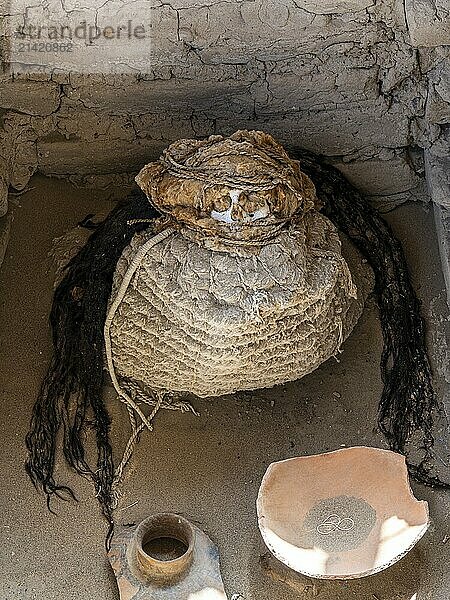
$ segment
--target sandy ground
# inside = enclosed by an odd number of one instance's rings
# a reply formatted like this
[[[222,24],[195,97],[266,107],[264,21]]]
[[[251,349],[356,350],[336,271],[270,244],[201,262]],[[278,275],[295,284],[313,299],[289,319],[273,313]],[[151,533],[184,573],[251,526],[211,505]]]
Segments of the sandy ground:
[[[331,359],[314,373],[297,382],[269,390],[224,397],[213,401],[195,401],[201,417],[162,412],[157,416],[155,431],[144,435],[126,477],[118,522],[136,522],[156,511],[176,511],[191,519],[208,533],[220,549],[223,576],[229,600],[285,600],[317,598],[331,600],[409,600],[450,598],[450,538],[447,543],[450,494],[412,484],[418,498],[429,500],[433,526],[408,557],[381,574],[354,582],[303,582],[304,591],[295,591],[283,582],[274,582],[260,563],[265,550],[257,527],[255,501],[260,481],[270,461],[335,449],[345,445],[370,445],[386,447],[383,438],[373,431],[381,388],[379,365],[381,341],[376,305],[371,299],[356,329],[345,345],[339,363]],[[108,210],[113,204],[107,193],[76,190],[65,182],[33,177],[30,192],[18,198],[19,206],[15,206],[11,240],[0,275],[1,296],[0,313],[0,389],[2,408],[0,431],[1,499],[0,596],[1,600],[118,600],[115,581],[105,558],[103,546],[106,529],[89,483],[68,472],[61,461],[59,468],[61,480],[73,484],[80,502],[55,505],[59,516],[48,514],[43,497],[38,495],[24,473],[24,440],[34,399],[49,357],[50,347],[47,323],[53,276],[48,254],[52,240],[72,227],[88,213]],[[427,320],[439,394],[446,394],[444,376],[448,371],[448,353],[443,343],[448,316],[431,214],[418,205],[406,205],[387,216],[404,244]],[[109,387],[105,392],[114,421],[114,443],[118,451],[127,438],[127,420],[123,409]],[[445,441],[440,433],[442,456],[438,463],[446,462]]]

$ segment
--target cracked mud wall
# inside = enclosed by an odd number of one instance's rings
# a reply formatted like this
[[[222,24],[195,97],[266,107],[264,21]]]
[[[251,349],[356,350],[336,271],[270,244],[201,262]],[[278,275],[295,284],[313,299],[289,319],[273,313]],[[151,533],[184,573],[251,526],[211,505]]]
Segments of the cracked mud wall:
[[[12,77],[5,72],[0,78],[0,108],[3,126],[0,155],[0,182],[20,190],[34,171],[96,185],[125,181],[174,139],[219,133],[228,134],[239,128],[265,129],[288,147],[300,146],[324,154],[362,190],[375,199],[387,197],[400,203],[407,193],[425,198],[423,148],[429,161],[443,161],[448,153],[450,98],[448,65],[450,34],[445,0],[175,0],[152,3],[152,61],[133,74],[86,75],[37,73]],[[0,1],[3,17],[3,50],[7,49],[8,7]],[[92,19],[97,19],[105,3],[92,3]],[[77,12],[76,1],[62,3],[68,11]]]

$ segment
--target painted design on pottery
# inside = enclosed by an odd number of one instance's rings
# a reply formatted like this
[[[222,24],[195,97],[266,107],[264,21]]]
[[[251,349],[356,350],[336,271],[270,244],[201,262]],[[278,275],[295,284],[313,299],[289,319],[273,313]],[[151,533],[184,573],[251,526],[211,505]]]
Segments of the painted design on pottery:
[[[335,514],[331,514],[320,524],[316,528],[317,532],[322,535],[329,535],[337,530],[344,531],[348,531],[354,528],[355,524],[354,520],[350,517],[342,518]]]
[[[367,502],[360,498],[343,495],[324,499],[316,503],[305,516],[301,534],[302,541],[308,546],[321,548],[329,553],[347,551],[359,547],[368,537],[376,522],[376,512]]]

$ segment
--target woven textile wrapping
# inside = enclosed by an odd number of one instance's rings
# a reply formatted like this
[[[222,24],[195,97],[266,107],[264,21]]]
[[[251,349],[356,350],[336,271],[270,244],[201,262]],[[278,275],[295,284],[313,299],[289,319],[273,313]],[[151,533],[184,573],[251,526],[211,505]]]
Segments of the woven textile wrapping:
[[[331,222],[318,213],[309,213],[301,223],[283,233],[262,248],[259,254],[240,255],[206,249],[177,231],[151,249],[140,264],[115,315],[111,327],[111,337],[114,366],[119,377],[138,381],[144,388],[188,392],[201,396],[211,396],[265,387],[297,379],[317,368],[321,363],[337,353],[342,342],[352,330],[363,309],[364,301],[371,287],[371,277],[356,251],[347,243],[347,263],[342,256],[339,238]],[[136,235],[122,256],[116,271],[113,297],[133,256],[152,235],[144,232]],[[357,285],[352,282],[349,265]]]
[[[171,217],[171,231],[140,257],[112,319],[109,331],[114,371],[125,389],[137,383],[143,391],[187,392],[203,397],[268,387],[300,378],[337,353],[359,317],[372,282],[368,267],[364,267],[358,253],[348,244],[347,261],[342,255],[340,238],[334,225],[316,209],[314,186],[295,171],[287,183],[296,195],[296,212],[285,194],[276,214],[273,187],[282,187],[284,181],[261,185],[251,201],[251,212],[243,202],[249,202],[248,187],[255,188],[255,181],[240,183],[247,156],[236,175],[236,167],[242,148],[242,134],[255,136],[255,132],[240,132],[236,143],[214,136],[206,150],[220,155],[223,166],[225,152],[231,152],[234,161],[226,174],[237,177],[227,187],[243,189],[247,196],[242,201],[232,190],[227,203],[221,189],[219,206],[209,199],[206,206],[198,201],[198,191],[186,190],[186,179],[194,187],[197,172],[189,180],[184,172],[181,193],[161,177],[161,164],[155,164],[164,185],[149,198]],[[155,236],[154,230],[136,234],[118,262],[111,300],[116,298],[125,276],[140,250]],[[189,148],[190,157],[205,153],[205,142],[196,142],[197,148]],[[180,204],[187,206],[190,192],[195,210],[180,212]],[[202,180],[197,184],[205,199],[204,186],[211,188],[216,184]],[[234,218],[221,218],[233,209],[233,201],[239,210]],[[155,163],[151,164],[150,182],[154,182]],[[244,137],[245,151],[250,154],[248,139]],[[274,146],[283,158],[287,157],[279,146]],[[170,172],[170,176],[177,185],[177,174]],[[212,173],[202,162],[203,173]],[[167,203],[170,197],[174,198],[172,209]],[[253,137],[250,142],[255,145],[261,140]],[[248,170],[256,172],[252,162]],[[137,179],[145,190],[142,177]],[[262,217],[253,219],[258,210]]]

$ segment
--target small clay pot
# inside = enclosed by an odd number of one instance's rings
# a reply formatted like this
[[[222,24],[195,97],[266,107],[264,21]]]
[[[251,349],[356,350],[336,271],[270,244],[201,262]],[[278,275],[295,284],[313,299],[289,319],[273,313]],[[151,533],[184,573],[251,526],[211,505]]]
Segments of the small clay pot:
[[[169,513],[162,513],[150,517],[141,522],[135,531],[129,549],[129,560],[137,577],[146,581],[154,582],[160,585],[171,585],[178,581],[188,572],[193,560],[195,535],[194,531],[190,523],[180,516]],[[144,549],[147,543],[160,538],[167,538],[179,541],[185,545],[186,551],[178,557],[171,560],[160,560],[148,554]]]
[[[149,517],[136,526],[117,526],[108,556],[116,577],[121,600],[184,600],[188,598],[203,600],[227,600],[221,577],[218,550],[206,534],[182,517],[172,513],[160,513]],[[177,541],[185,548],[176,557],[165,560],[146,551],[147,544],[153,540],[158,540],[162,538]]]
[[[425,533],[429,525],[428,504],[414,498],[409,484],[405,458],[397,453],[369,447],[354,447],[317,455],[294,458],[271,464],[263,479],[257,500],[258,522],[265,543],[274,556],[293,570],[311,577],[327,579],[349,579],[363,577],[385,569],[403,557]]]

